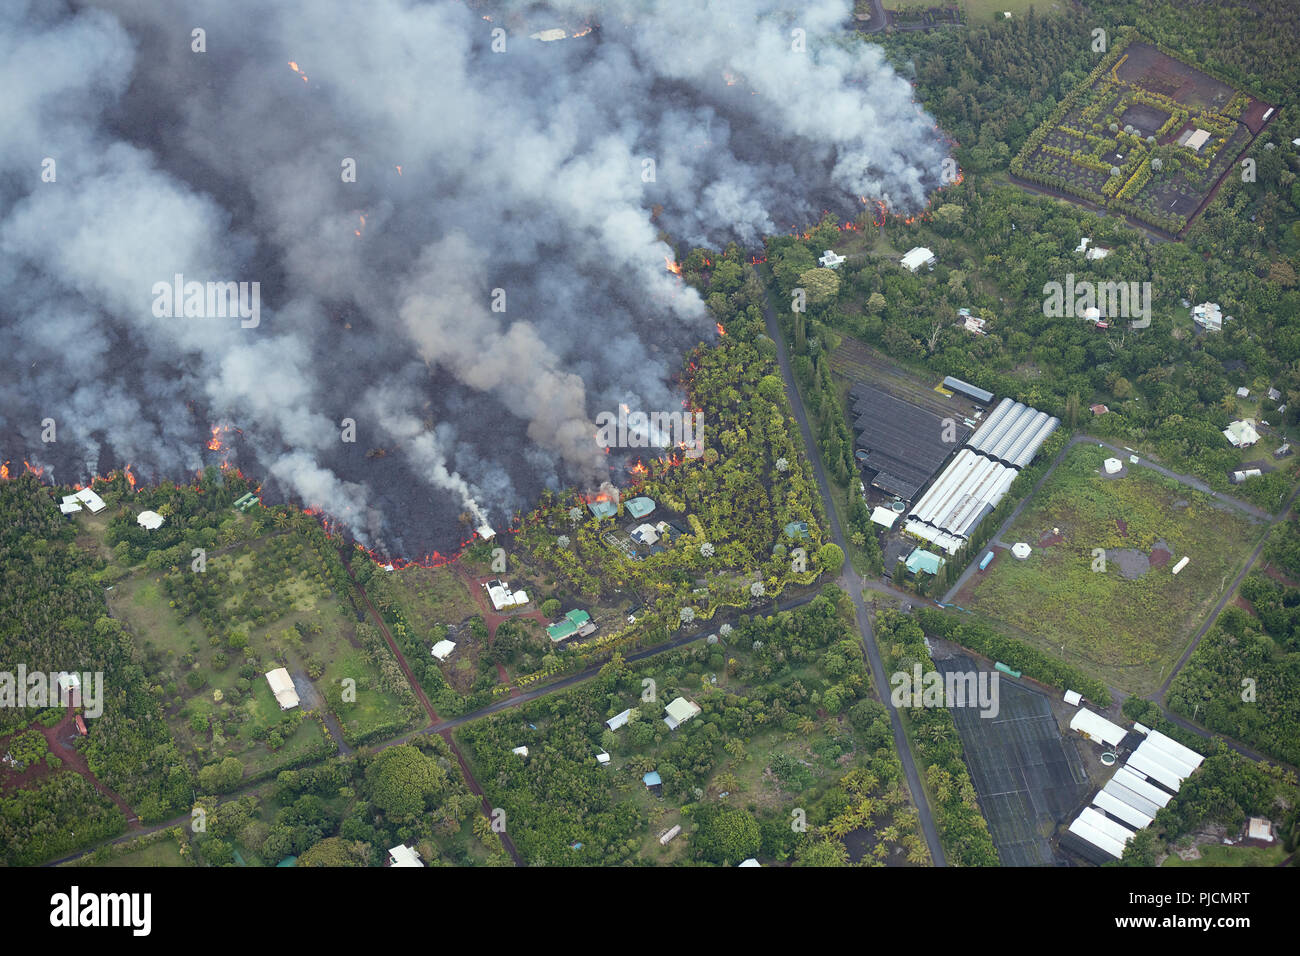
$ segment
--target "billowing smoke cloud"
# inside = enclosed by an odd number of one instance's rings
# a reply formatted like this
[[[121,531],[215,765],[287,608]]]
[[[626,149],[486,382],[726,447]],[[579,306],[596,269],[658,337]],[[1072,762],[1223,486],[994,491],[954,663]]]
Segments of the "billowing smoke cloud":
[[[593,439],[599,411],[681,409],[676,377],[683,351],[715,334],[701,299],[664,268],[668,234],[683,246],[759,239],[818,218],[822,207],[853,216],[865,197],[913,210],[936,184],[945,150],[938,134],[876,50],[846,35],[847,2],[819,0],[790,19],[778,2],[555,4],[521,13],[480,3],[211,0],[196,2],[0,0],[0,313],[0,339],[11,369],[0,383],[0,456],[43,465],[69,483],[129,462],[142,478],[182,478],[223,459],[265,478],[268,492],[326,510],[366,544],[406,557],[452,548],[483,520],[501,523],[543,489],[620,480]],[[184,284],[198,282],[258,284],[254,317],[214,316],[206,289],[189,315]],[[212,424],[240,428],[220,452],[206,448]],[[549,28],[574,33],[591,32],[551,43],[529,36]],[[56,420],[57,442],[41,443],[44,418]],[[182,309],[168,310],[179,279]]]

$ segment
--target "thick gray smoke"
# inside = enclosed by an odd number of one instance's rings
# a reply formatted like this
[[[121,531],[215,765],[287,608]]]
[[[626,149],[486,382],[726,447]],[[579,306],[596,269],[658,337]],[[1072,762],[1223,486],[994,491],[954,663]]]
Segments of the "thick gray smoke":
[[[945,149],[936,131],[877,51],[848,36],[846,0],[819,0],[789,19],[778,0],[746,3],[554,5],[521,13],[483,3],[326,0],[209,0],[203,2],[0,0],[0,340],[11,370],[0,382],[0,457],[42,465],[65,483],[129,463],[140,477],[181,479],[223,459],[265,478],[268,492],[326,510],[366,544],[407,557],[455,547],[483,519],[501,524],[545,487],[596,487],[611,476],[592,424],[599,411],[681,409],[675,381],[684,351],[715,334],[701,299],[665,269],[664,231],[682,246],[758,241],[815,219],[825,206],[853,216],[863,195],[902,211],[920,206],[937,181]],[[259,283],[255,318],[159,313],[179,275],[184,283]],[[238,427],[220,452],[206,448],[212,425]],[[57,442],[42,443],[42,420],[55,419]],[[592,31],[548,42],[535,34]],[[355,442],[344,441],[345,418],[355,421]]]

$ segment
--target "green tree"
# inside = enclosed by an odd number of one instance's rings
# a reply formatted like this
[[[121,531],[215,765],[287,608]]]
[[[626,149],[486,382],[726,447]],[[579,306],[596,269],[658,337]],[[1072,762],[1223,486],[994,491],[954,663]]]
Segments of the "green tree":
[[[737,807],[712,805],[700,811],[697,815],[699,826],[693,841],[697,858],[724,865],[735,865],[757,853],[761,842],[761,831],[757,820],[747,811]]]
[[[833,542],[828,542],[821,547],[818,552],[819,558],[824,567],[832,574],[838,574],[843,565],[845,557],[842,549]]]
[[[839,290],[839,277],[833,270],[826,268],[815,268],[803,272],[799,277],[799,283],[806,291],[808,302],[812,304],[821,304],[834,298]]]
[[[410,744],[390,748],[382,752],[366,770],[367,795],[374,804],[395,820],[411,819],[423,812],[429,799],[443,791],[446,784],[446,772],[430,757]]]
[[[805,867],[841,867],[848,865],[848,851],[840,841],[832,838],[827,838],[803,843],[796,851],[794,865]]]
[[[242,778],[243,774],[243,764],[238,758],[230,756],[217,763],[210,764],[202,768],[199,772],[199,785],[201,790],[208,793],[223,793],[234,789]]]

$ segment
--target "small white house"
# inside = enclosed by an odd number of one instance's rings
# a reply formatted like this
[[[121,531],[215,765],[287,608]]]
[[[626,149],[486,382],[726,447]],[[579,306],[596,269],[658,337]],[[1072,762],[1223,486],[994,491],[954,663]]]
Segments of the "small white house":
[[[660,535],[654,526],[647,523],[643,523],[635,528],[630,532],[630,537],[635,541],[648,546],[656,544],[660,540]]]
[[[483,586],[488,590],[490,599],[495,609],[499,611],[522,606],[528,602],[528,596],[524,590],[512,591],[508,583],[498,580],[486,582]]]
[[[520,746],[512,749],[512,753],[519,756],[526,758],[529,756],[529,748],[526,746]]]
[[[388,866],[393,867],[425,867],[417,851],[403,844],[390,849],[388,853]]]
[[[273,670],[265,675],[269,685],[281,709],[287,710],[298,706],[300,701],[291,677],[286,668],[281,667]]]
[[[667,715],[664,721],[672,731],[701,712],[701,707],[693,702],[681,697],[677,697],[664,709]]]
[[[617,730],[628,723],[632,712],[632,709],[626,709],[605,722],[609,730]]]
[[[1011,551],[1014,557],[1021,560],[1026,559],[1030,554],[1032,549],[1026,542],[1018,542],[1012,545]]]
[[[1118,458],[1110,457],[1105,460],[1103,467],[1107,474],[1116,474],[1123,469],[1123,463]]]
[[[1250,391],[1248,387],[1243,386],[1236,389],[1236,396],[1240,398],[1248,398],[1250,394]]]
[[[69,702],[75,705],[80,704],[80,679],[77,674],[68,672],[60,672],[57,676],[57,684],[59,692],[59,700]]]
[[[140,513],[137,518],[137,523],[143,528],[147,530],[156,530],[164,524],[165,519],[159,514],[151,510],[147,510]]]
[[[1191,314],[1194,323],[1200,326],[1206,331],[1221,331],[1224,319],[1221,308],[1218,303],[1206,302],[1192,307]]]
[[[106,507],[104,502],[101,497],[89,488],[78,490],[73,497],[85,505],[85,506],[92,514],[96,514],[102,511]]]
[[[1209,140],[1211,135],[1208,131],[1201,129],[1197,129],[1188,136],[1183,144],[1197,153]]]
[[[435,644],[432,648],[432,656],[439,661],[446,661],[456,646],[456,643],[446,639],[443,639]]]
[[[1172,567],[1171,572],[1172,574],[1176,575],[1189,563],[1189,556],[1184,556]]]
[[[1255,428],[1255,423],[1253,419],[1246,419],[1232,422],[1223,433],[1233,446],[1241,448],[1248,447],[1258,442],[1259,436]]]
[[[1271,821],[1260,817],[1250,817],[1248,823],[1247,838],[1270,842],[1274,840]]]
[[[1072,690],[1066,690],[1064,694],[1064,702],[1075,707],[1079,706],[1082,700],[1082,696],[1079,692]]]
[[[596,755],[597,762],[601,765],[605,765],[609,763],[611,758],[607,751],[601,750]]]
[[[63,498],[60,505],[60,510],[62,514],[67,515],[82,511],[82,505],[73,494]]]
[[[922,265],[932,269],[936,262],[936,258],[932,251],[924,247],[914,247],[905,254],[900,262],[902,266],[912,272],[916,272]]]
[[[836,269],[846,260],[844,256],[837,255],[833,250],[825,250],[824,254],[818,260],[822,267],[832,269]]]

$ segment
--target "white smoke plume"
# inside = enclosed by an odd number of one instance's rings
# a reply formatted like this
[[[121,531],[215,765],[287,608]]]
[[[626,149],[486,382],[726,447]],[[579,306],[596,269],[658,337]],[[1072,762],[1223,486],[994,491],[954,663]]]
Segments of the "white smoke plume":
[[[683,352],[715,334],[700,297],[663,268],[670,245],[745,243],[817,219],[823,207],[855,216],[864,197],[914,210],[937,183],[945,146],[878,51],[849,34],[846,0],[819,0],[789,15],[777,0],[750,2],[497,5],[475,1],[193,0],[166,5],[141,0],[0,0],[0,340],[13,372],[0,380],[0,458],[44,462],[66,483],[130,462],[141,478],[185,478],[216,458],[204,447],[213,423],[237,425],[236,464],[267,479],[268,491],[326,511],[365,543],[412,555],[456,546],[471,523],[506,520],[545,487],[595,487],[615,476],[593,437],[599,411],[681,409],[677,378]],[[260,321],[154,315],[154,287],[180,274],[186,282],[259,282]],[[548,27],[575,33],[592,32],[553,43],[529,38]],[[43,418],[59,422],[58,443],[40,443]],[[342,441],[344,419],[355,420],[356,443]]]

